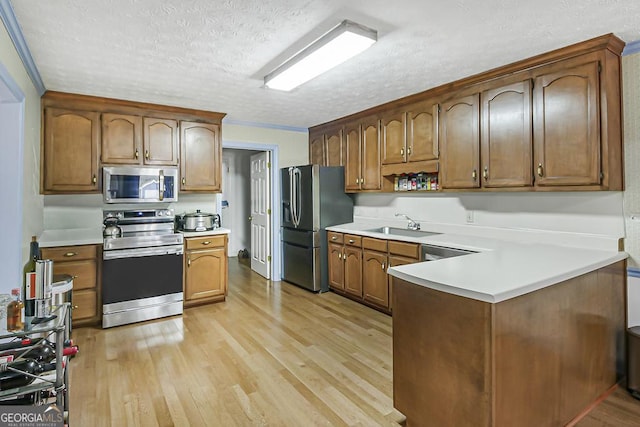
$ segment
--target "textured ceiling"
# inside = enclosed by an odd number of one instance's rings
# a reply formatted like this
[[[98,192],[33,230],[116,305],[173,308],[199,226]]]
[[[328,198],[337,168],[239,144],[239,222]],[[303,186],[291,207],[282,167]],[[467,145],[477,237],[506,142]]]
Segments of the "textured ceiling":
[[[546,0],[530,1],[496,0],[475,1],[469,0],[354,0],[347,2],[336,0],[183,0],[13,0],[12,5],[36,64],[47,89],[225,112],[234,120],[303,127],[318,124],[479,72],[586,39],[612,32],[627,42],[640,40],[640,0]],[[263,88],[263,76],[309,42],[344,19],[349,19],[378,30],[378,43],[360,55],[291,92],[279,92]]]

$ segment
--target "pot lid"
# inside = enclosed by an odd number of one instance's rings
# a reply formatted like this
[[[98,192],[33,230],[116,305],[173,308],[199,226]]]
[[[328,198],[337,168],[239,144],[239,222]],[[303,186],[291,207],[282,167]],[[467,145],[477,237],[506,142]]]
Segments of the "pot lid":
[[[212,217],[214,215],[210,213],[204,213],[199,210],[199,209],[194,212],[184,214],[185,219],[186,218],[190,218],[194,217],[197,218]]]

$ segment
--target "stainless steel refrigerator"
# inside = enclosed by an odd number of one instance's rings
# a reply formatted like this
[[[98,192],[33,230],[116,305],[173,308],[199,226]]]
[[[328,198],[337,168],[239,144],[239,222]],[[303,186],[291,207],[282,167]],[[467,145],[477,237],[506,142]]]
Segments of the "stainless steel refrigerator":
[[[283,279],[314,292],[324,292],[329,290],[328,281],[328,245],[325,227],[353,221],[353,198],[344,192],[344,167],[326,167],[315,165],[306,165],[281,169],[282,211]]]

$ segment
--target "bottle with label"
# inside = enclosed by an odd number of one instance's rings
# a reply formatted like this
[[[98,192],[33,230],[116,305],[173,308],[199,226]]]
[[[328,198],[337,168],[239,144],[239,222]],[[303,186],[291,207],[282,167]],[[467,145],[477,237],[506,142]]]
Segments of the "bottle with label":
[[[51,371],[56,369],[56,363],[46,363],[42,364],[32,359],[25,359],[6,364],[0,367],[0,391],[6,390],[27,385],[33,382],[38,375],[44,372]],[[11,370],[7,369],[8,367],[12,368]]]
[[[25,314],[24,305],[20,298],[20,288],[12,289],[11,293],[14,298],[14,300],[9,303],[7,307],[7,323],[6,327],[7,331],[18,331],[24,329],[24,324]]]
[[[29,259],[25,265],[24,270],[24,276],[25,280],[24,284],[23,293],[25,312],[26,318],[31,318],[35,316],[35,280],[36,262],[40,257],[39,245],[36,239],[36,236],[32,236],[32,240],[30,244],[30,252]]]

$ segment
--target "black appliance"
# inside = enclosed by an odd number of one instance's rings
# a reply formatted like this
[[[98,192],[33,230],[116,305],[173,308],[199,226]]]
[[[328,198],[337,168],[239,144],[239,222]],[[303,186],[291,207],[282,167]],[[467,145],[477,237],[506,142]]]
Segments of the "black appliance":
[[[344,192],[344,167],[326,167],[314,165],[281,168],[282,209],[283,279],[294,284],[315,292],[328,292],[328,248],[326,227],[353,221],[353,198]]]

